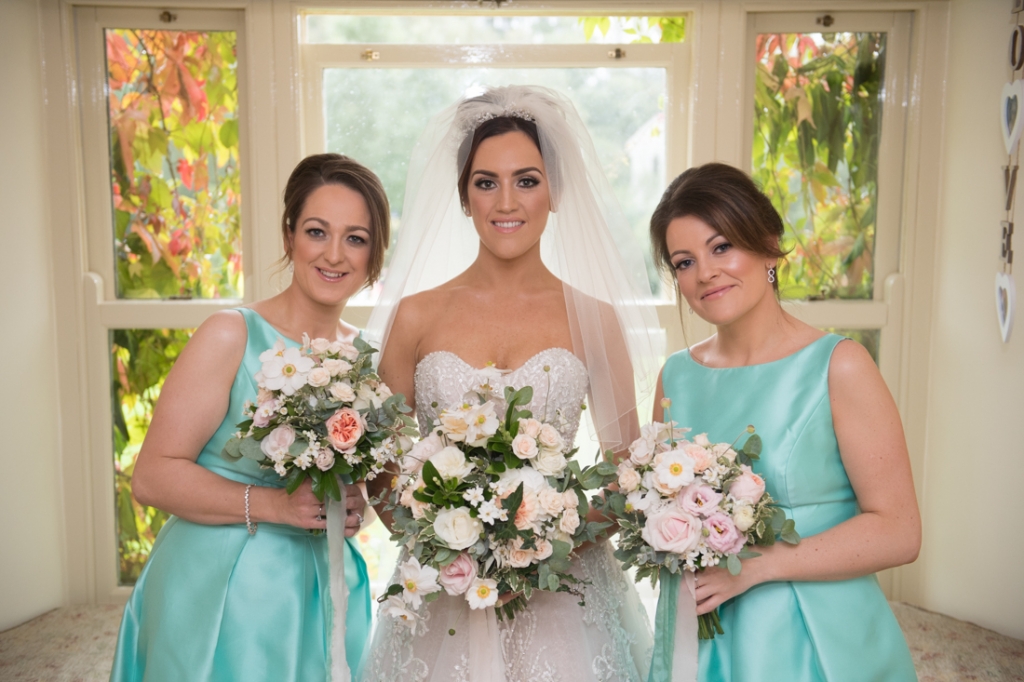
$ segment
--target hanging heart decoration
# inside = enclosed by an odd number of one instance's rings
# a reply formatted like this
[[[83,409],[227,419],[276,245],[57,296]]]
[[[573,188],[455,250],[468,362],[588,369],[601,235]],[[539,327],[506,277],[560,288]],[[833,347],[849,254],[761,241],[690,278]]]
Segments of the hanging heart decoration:
[[[1002,92],[1000,110],[1000,118],[1001,128],[1006,149],[1008,154],[1013,154],[1024,130],[1024,80],[1016,80],[1004,85]]]
[[[995,288],[996,300],[996,308],[1002,339],[1004,343],[1008,342],[1012,328],[1015,304],[1015,287],[1012,275],[1001,272],[996,274]]]

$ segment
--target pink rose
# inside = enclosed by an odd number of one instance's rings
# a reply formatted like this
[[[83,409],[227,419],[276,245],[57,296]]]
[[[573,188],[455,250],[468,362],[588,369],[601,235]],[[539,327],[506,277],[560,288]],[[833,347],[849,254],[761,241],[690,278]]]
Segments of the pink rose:
[[[363,420],[359,413],[350,408],[343,408],[338,410],[326,421],[327,439],[337,450],[342,451],[353,448],[362,436],[364,431]]]
[[[706,541],[711,548],[724,554],[737,554],[745,544],[745,538],[738,530],[727,514],[721,513],[715,513],[705,520],[704,526],[710,533]]]
[[[752,472],[751,468],[745,464],[740,467],[744,473],[733,482],[730,487],[728,492],[733,499],[750,503],[755,505],[761,498],[765,491],[765,482],[763,478]]]
[[[716,457],[713,452],[697,444],[687,444],[684,449],[687,454],[694,460],[695,464],[694,469],[695,473],[701,473],[716,462]]]
[[[677,498],[677,502],[681,508],[690,513],[706,517],[716,512],[723,496],[708,485],[691,484],[681,492]]]
[[[260,428],[266,427],[281,406],[281,401],[273,398],[269,400],[258,404],[253,416],[253,425]]]
[[[449,595],[454,596],[465,594],[476,577],[477,571],[477,565],[468,554],[463,552],[451,563],[444,567],[440,568],[438,581]]]
[[[281,461],[288,453],[290,446],[295,442],[296,434],[293,428],[288,425],[282,425],[277,427],[266,436],[260,443],[261,450],[265,455],[276,463]]]
[[[685,554],[695,548],[700,540],[702,527],[700,521],[680,508],[670,505],[648,517],[642,532],[643,539],[653,548],[657,551],[672,552],[678,554]]]

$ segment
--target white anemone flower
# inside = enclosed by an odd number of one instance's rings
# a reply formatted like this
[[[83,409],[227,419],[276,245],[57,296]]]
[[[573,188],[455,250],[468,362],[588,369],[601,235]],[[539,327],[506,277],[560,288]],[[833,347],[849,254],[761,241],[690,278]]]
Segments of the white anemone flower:
[[[384,610],[385,614],[402,622],[407,626],[415,633],[419,619],[419,616],[412,610],[408,606],[399,595],[392,595],[386,600]]]
[[[404,589],[403,598],[414,609],[419,608],[425,595],[439,591],[441,587],[438,582],[439,572],[430,566],[422,566],[415,557],[411,558],[400,566],[400,576],[401,584]]]
[[[493,606],[496,602],[498,597],[497,582],[492,579],[476,578],[465,595],[471,609],[483,609]]]
[[[292,395],[307,383],[307,374],[315,367],[315,362],[296,348],[289,348],[273,355],[263,362],[261,370],[266,388],[275,391],[279,390],[286,395]]]

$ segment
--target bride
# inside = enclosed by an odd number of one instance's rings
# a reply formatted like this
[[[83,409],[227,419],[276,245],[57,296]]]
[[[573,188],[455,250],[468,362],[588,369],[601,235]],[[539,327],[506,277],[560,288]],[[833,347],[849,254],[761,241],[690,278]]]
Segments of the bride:
[[[635,386],[645,391],[657,366],[650,331],[657,326],[639,246],[628,237],[628,226],[618,208],[586,130],[571,103],[559,94],[536,86],[493,87],[438,114],[418,143],[411,162],[402,230],[381,301],[370,320],[370,334],[381,343],[380,376],[415,407],[421,433],[426,435],[439,411],[459,402],[472,387],[489,383],[500,396],[505,386],[533,386],[532,412],[557,426],[565,442],[574,442],[584,408],[588,410],[602,448],[622,452],[638,433]],[[445,595],[422,607],[415,633],[382,610],[361,677],[368,682],[485,680],[582,682],[646,680],[652,645],[650,627],[638,595],[605,541],[578,549],[572,571],[585,581],[584,603],[569,593],[534,592],[525,611],[499,625],[501,659],[492,673],[471,670],[471,631],[466,600]],[[375,497],[390,483],[378,478]]]

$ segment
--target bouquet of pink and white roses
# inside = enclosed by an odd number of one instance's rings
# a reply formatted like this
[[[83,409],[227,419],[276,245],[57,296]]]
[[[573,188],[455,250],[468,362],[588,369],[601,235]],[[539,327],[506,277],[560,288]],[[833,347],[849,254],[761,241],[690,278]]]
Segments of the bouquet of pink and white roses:
[[[223,455],[233,459],[246,457],[274,470],[287,481],[286,488],[290,494],[307,478],[311,479],[313,493],[322,501],[327,497],[340,501],[339,475],[346,475],[354,482],[373,478],[413,444],[410,436],[417,433],[403,395],[393,395],[372,369],[372,355],[377,351],[359,337],[350,343],[319,338],[310,340],[305,334],[300,348],[286,347],[281,340],[260,355],[261,369],[255,376],[258,386],[258,403],[245,405],[246,420],[238,424],[239,432],[225,444]]]
[[[574,454],[553,426],[533,418],[532,413],[518,407],[531,401],[533,392],[529,386],[517,390],[505,388],[506,413],[501,420],[494,401],[482,399],[460,404],[440,412],[431,434],[414,445],[401,461],[402,471],[388,508],[393,510],[395,540],[405,547],[409,558],[399,566],[400,583],[392,585],[380,601],[386,601],[385,613],[404,621],[416,631],[420,604],[437,598],[442,588],[451,596],[464,596],[472,610],[494,607],[500,593],[522,593],[498,611],[498,616],[513,618],[535,589],[578,593],[579,579],[569,573],[569,554],[586,540],[592,540],[610,524],[586,522],[586,488],[601,485],[597,469],[606,474],[615,468],[605,463],[583,470],[572,458]]]
[[[765,482],[750,466],[758,457],[763,443],[750,426],[747,430],[750,435],[738,451],[730,443],[711,443],[705,433],[688,440],[684,438],[690,429],[677,427],[675,422],[645,424],[640,437],[629,446],[630,457],[617,465],[617,490],[605,489],[603,501],[595,497],[595,507],[608,511],[619,521],[618,548],[614,555],[627,567],[636,567],[636,581],[647,577],[656,585],[662,569],[679,575],[684,570],[695,572],[724,562],[733,575],[741,571],[740,559],[756,555],[745,547],[772,545],[778,537],[794,545],[800,541],[794,525],[765,491]],[[698,636],[704,640],[723,633],[717,611],[699,617]]]

